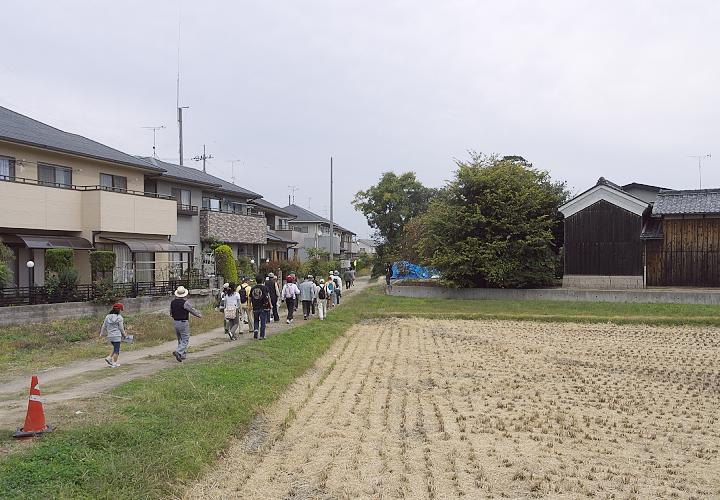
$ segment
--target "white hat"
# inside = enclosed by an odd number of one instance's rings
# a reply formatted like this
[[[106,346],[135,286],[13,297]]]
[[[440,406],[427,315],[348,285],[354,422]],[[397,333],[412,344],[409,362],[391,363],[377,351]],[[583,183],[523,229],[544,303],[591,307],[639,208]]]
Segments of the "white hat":
[[[179,286],[174,293],[175,297],[182,298],[187,296],[189,292],[184,286]]]
[[[223,288],[227,288],[229,287],[229,283],[224,283],[223,286]]]

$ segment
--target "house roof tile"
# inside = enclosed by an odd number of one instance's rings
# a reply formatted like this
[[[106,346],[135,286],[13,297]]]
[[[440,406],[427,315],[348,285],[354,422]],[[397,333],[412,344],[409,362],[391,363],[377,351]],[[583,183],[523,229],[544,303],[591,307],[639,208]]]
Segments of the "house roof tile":
[[[691,215],[720,214],[720,189],[704,189],[702,190],[666,190],[659,193],[657,198],[653,207],[653,215]]]

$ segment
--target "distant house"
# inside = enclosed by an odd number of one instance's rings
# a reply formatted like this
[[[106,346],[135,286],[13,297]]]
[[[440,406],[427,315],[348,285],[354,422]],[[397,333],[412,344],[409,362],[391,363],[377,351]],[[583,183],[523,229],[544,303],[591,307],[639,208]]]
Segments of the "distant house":
[[[372,255],[376,254],[376,249],[378,244],[374,240],[368,239],[357,239],[360,254],[364,253]]]
[[[595,186],[575,197],[560,208],[565,218],[564,272],[563,286],[586,288],[640,288],[646,286],[693,286],[720,287],[720,189],[688,190],[672,190],[636,183],[620,186],[601,177]]]
[[[288,221],[289,230],[278,230],[277,233],[286,239],[298,242],[296,256],[300,261],[308,258],[307,250],[312,248],[325,250],[332,253],[334,259],[354,259],[358,253],[358,246],[355,233],[335,223],[332,237],[329,232],[331,224],[329,220],[321,216],[292,203],[281,210],[291,214],[295,217]]]

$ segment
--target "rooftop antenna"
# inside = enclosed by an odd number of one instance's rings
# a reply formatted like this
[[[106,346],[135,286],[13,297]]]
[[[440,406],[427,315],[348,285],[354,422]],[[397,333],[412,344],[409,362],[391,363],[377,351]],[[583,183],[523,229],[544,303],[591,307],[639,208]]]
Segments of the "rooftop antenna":
[[[308,198],[308,210],[312,209],[311,208],[311,199],[313,198],[309,197]]]
[[[235,173],[235,163],[238,163],[242,161],[238,159],[239,160],[230,160],[232,171],[232,183],[235,184],[236,184]]]
[[[295,202],[295,192],[299,190],[299,186],[291,185],[287,187],[290,189],[291,193],[288,198],[289,204],[290,205],[294,204]]]
[[[689,157],[698,159],[698,163],[699,183],[700,189],[702,189],[702,175],[701,170],[702,160],[707,158],[711,158],[711,154],[707,154],[703,155],[689,155]]]
[[[192,158],[192,160],[197,161],[202,161],[203,168],[203,172],[206,173],[206,160],[214,158],[212,155],[207,155],[206,152],[206,145],[203,145],[203,153],[200,157],[200,155],[196,155],[196,156]]]
[[[159,126],[149,126],[141,127],[144,129],[148,129],[153,131],[153,157],[157,159],[156,150],[156,132],[161,129],[163,129],[166,127],[163,125]]]

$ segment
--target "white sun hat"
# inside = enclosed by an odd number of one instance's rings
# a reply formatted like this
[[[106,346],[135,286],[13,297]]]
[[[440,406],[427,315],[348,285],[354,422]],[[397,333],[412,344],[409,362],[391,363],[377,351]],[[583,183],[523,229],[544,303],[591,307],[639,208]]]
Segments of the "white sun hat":
[[[184,286],[179,286],[174,293],[175,297],[182,298],[187,296],[189,292]]]

